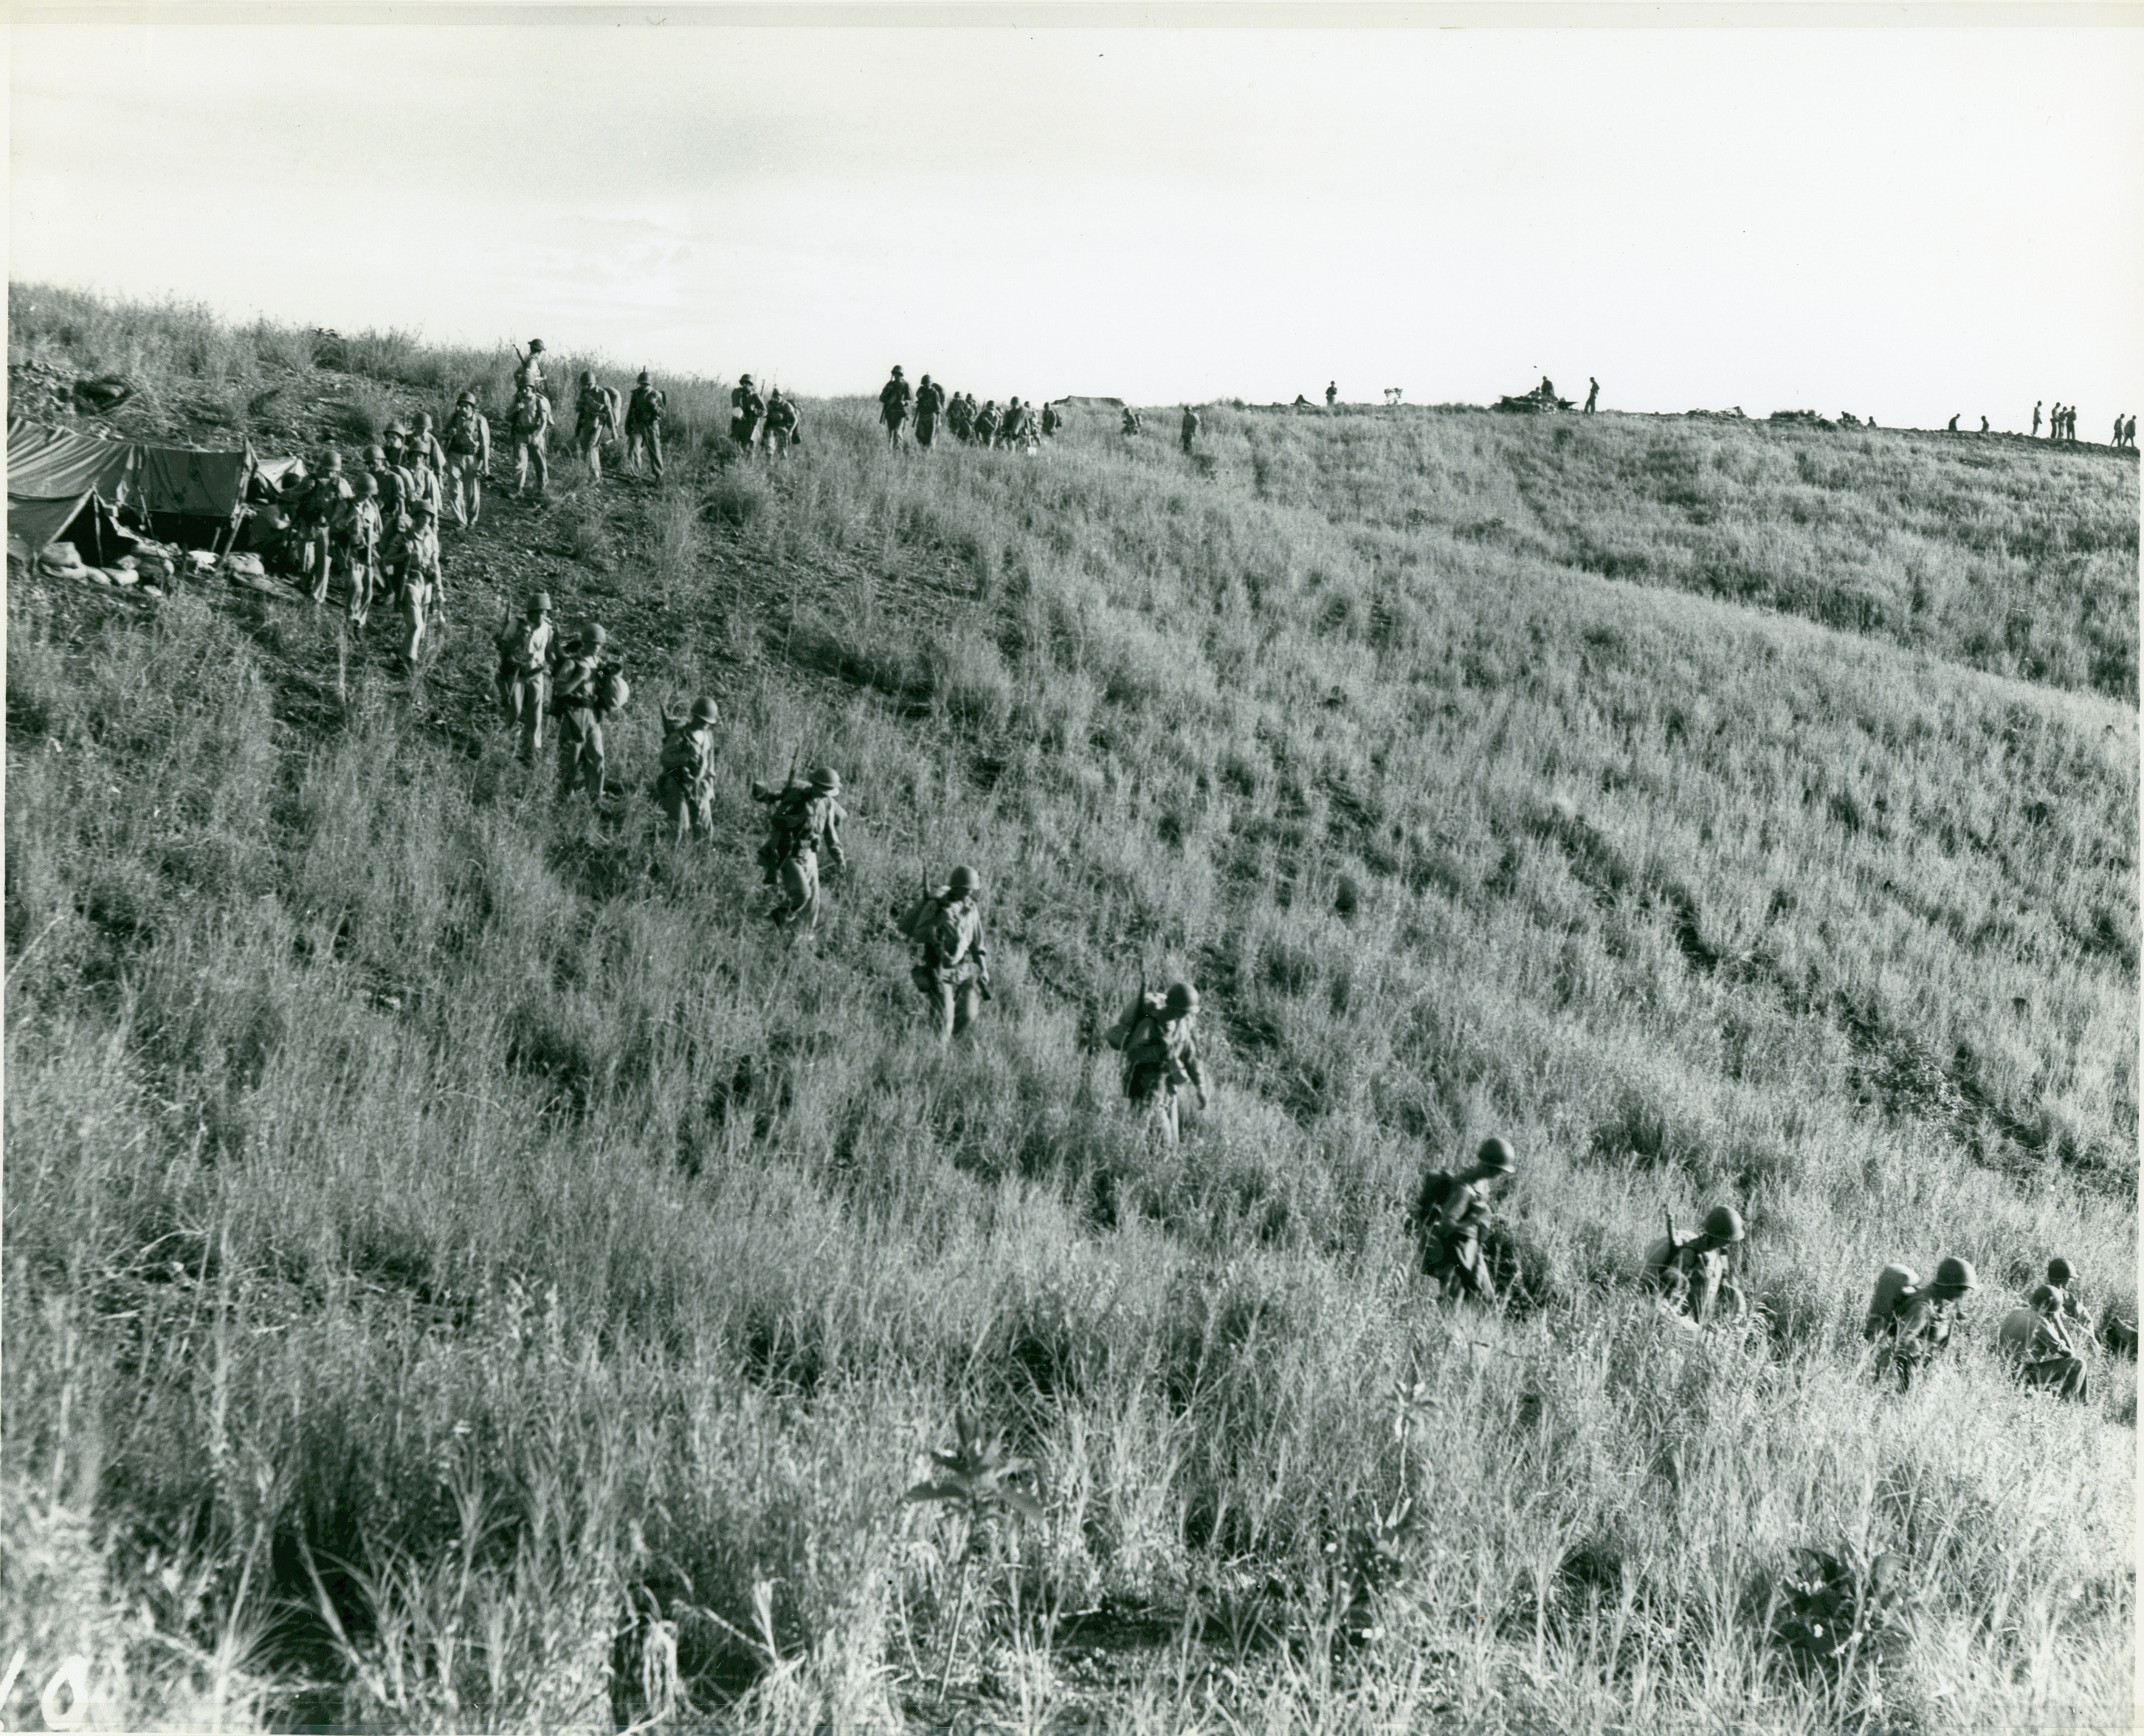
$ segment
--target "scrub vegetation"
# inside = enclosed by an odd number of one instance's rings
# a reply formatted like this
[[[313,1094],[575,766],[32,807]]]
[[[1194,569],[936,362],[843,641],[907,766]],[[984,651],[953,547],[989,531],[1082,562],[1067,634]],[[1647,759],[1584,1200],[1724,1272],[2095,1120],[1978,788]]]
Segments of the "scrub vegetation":
[[[2135,1365],[2102,1352],[2088,1406],[2019,1390],[1993,1354],[1993,1321],[2062,1253],[2096,1317],[2135,1317],[2138,975],[2136,460],[1991,439],[1656,418],[1211,410],[1195,456],[1084,407],[1044,453],[890,453],[864,402],[812,403],[788,462],[738,461],[721,436],[727,386],[659,378],[672,394],[671,480],[572,482],[543,509],[500,498],[447,548],[448,635],[414,682],[312,611],[216,587],[142,614],[93,589],[17,575],[7,597],[4,1513],[0,1652],[27,1661],[0,1717],[22,1720],[63,1656],[92,1659],[92,1709],[108,1724],[268,1721],[395,1729],[675,1729],[1927,1732],[2127,1728],[2132,1694]],[[16,286],[10,358],[136,378],[125,428],[308,444],[476,383],[498,421],[509,358],[269,329]],[[610,731],[615,811],[558,806],[491,709],[489,629],[538,585],[621,644],[638,697]],[[1402,1217],[1424,1163],[1457,1166],[1491,1132],[1521,1154],[1504,1202],[1525,1274],[1501,1311],[1462,1311],[1426,1293]],[[1144,977],[1198,983],[1216,1101],[1172,1152],[1136,1138],[1098,1036]],[[839,766],[853,816],[818,931],[793,944],[765,921],[747,783],[801,758]],[[981,871],[997,991],[972,1039],[942,1052],[925,1032],[888,906],[959,861]],[[1858,1327],[1876,1268],[1949,1252],[1981,1272],[1961,1352],[1903,1396],[1870,1381]],[[1725,1199],[1744,1212],[1757,1325],[1697,1337],[1639,1291],[1646,1240]],[[729,778],[712,848],[671,843],[653,801],[657,708],[715,694]],[[1809,1619],[1803,1549],[1903,1560],[1903,1585]]]

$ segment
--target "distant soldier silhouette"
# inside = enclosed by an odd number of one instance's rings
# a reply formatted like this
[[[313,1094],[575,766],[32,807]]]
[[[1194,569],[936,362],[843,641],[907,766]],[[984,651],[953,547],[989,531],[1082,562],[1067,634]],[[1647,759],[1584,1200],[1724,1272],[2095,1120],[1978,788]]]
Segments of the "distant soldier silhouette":
[[[1957,414],[1953,414],[1949,419],[1947,426],[1947,431],[1958,432],[1958,427],[1959,417]]]
[[[1324,397],[1327,408],[1330,410],[1336,405],[1338,398],[1337,382],[1328,381],[1328,385],[1325,389]]]
[[[543,743],[543,721],[548,707],[551,662],[557,634],[550,618],[552,604],[548,593],[539,592],[531,598],[519,623],[509,621],[494,638],[499,657],[494,682],[504,719],[520,732],[519,756],[524,764],[533,765]]]
[[[1055,401],[1045,402],[1041,413],[1040,430],[1045,438],[1053,438],[1065,424],[1065,419]]]
[[[1983,434],[1991,431],[1988,418],[1983,414],[1980,419],[1980,427],[1978,431]]]
[[[648,370],[640,371],[626,412],[624,435],[624,461],[630,464],[638,457],[644,460],[653,479],[660,482],[663,474],[662,422],[667,406],[667,393],[653,386]]]
[[[944,388],[934,383],[928,373],[923,375],[916,392],[914,402],[915,437],[917,447],[927,449],[932,445],[938,420],[944,409],[945,400]]]
[[[457,524],[465,528],[475,525],[480,518],[482,480],[489,474],[490,461],[490,431],[489,421],[479,411],[474,391],[464,390],[459,394],[454,411],[448,421],[444,440],[448,497]]]
[[[2039,435],[2042,422],[2042,401],[2036,400],[2032,416],[2031,427],[2031,437],[2036,438]]]
[[[673,841],[682,841],[688,831],[697,839],[712,836],[716,771],[713,728],[719,713],[712,698],[701,697],[686,715],[673,717],[666,712],[661,714],[664,733],[656,793],[672,827]]]
[[[899,932],[921,950],[919,962],[911,971],[911,981],[929,1005],[941,1044],[971,1028],[990,991],[988,958],[979,905],[980,880],[972,867],[955,867],[945,887],[927,892],[904,912],[897,903],[892,910]]]
[[[1665,1235],[1655,1240],[1645,1251],[1645,1271],[1647,1280],[1662,1292],[1670,1305],[1701,1325],[1722,1317],[1741,1318],[1748,1312],[1747,1297],[1740,1287],[1728,1277],[1729,1262],[1744,1243],[1745,1230],[1740,1216],[1733,1208],[1721,1204],[1708,1213],[1698,1232],[1678,1234],[1670,1219]]]
[[[1507,1140],[1493,1137],[1482,1142],[1473,1164],[1459,1173],[1432,1172],[1424,1177],[1413,1208],[1412,1221],[1424,1274],[1436,1280],[1447,1298],[1468,1297],[1494,1304],[1498,1293],[1481,1243],[1490,1223],[1489,1193],[1516,1168],[1516,1155]]]
[[[553,419],[550,400],[536,388],[524,386],[517,394],[509,422],[516,469],[516,498],[524,497],[533,474],[537,499],[544,498],[548,484],[548,435]]]
[[[2012,1364],[2019,1379],[2027,1386],[2057,1391],[2062,1397],[2083,1401],[2090,1398],[2088,1370],[2062,1309],[2062,1297],[2053,1285],[2042,1282],[2032,1292],[2026,1306],[2009,1311],[2000,1324],[1998,1333],[1998,1350]]]
[[[1877,1372],[1894,1376],[1902,1390],[1909,1386],[1914,1376],[1949,1348],[1962,1300],[1978,1286],[1971,1263],[1953,1256],[1940,1260],[1933,1282],[1923,1287],[1911,1269],[1898,1264],[1887,1265],[1878,1274],[1864,1324],[1864,1337],[1877,1345]]]
[[[1192,452],[1194,439],[1200,429],[1201,420],[1197,412],[1187,404],[1183,408],[1183,414],[1179,426],[1180,449],[1188,455]]]
[[[776,388],[771,391],[767,400],[765,417],[766,431],[765,442],[767,451],[776,458],[786,459],[790,448],[802,444],[800,413],[794,400]]]
[[[1599,388],[1598,379],[1589,376],[1589,394],[1583,407],[1583,414],[1593,414],[1596,412]]]
[[[1127,405],[1123,410],[1120,428],[1121,434],[1127,437],[1138,435],[1141,432],[1142,425],[1141,419],[1135,409]]]
[[[947,407],[946,416],[948,425],[956,439],[962,444],[970,444],[973,437],[973,420],[976,407],[971,394],[958,392],[954,394]]]
[[[839,827],[846,815],[837,799],[841,787],[839,774],[831,766],[814,766],[802,780],[792,775],[782,786],[756,781],[750,791],[754,800],[769,805],[768,834],[757,855],[767,883],[779,889],[782,901],[773,914],[775,921],[785,926],[803,918],[807,927],[816,927],[820,902],[820,859],[822,851],[831,865],[840,867],[846,861]]]
[[[901,444],[901,430],[909,416],[913,399],[913,391],[905,379],[901,367],[896,364],[891,370],[890,377],[879,394],[881,418],[888,435],[890,444],[897,448]]]
[[[975,414],[972,424],[976,443],[987,449],[995,444],[1001,419],[1000,413],[994,400],[986,400]]]
[[[602,720],[623,707],[630,690],[607,653],[608,641],[604,627],[593,622],[583,629],[573,651],[559,663],[553,683],[552,710],[558,720],[558,797],[563,801],[584,786],[598,809],[603,799],[606,755]]]
[[[2111,444],[2118,449],[2123,444],[2123,418],[2118,414],[2114,419]]]
[[[733,441],[742,449],[750,453],[757,440],[768,405],[755,387],[752,374],[743,374],[730,394],[732,409],[731,432]]]
[[[2134,413],[2131,413],[2127,419],[2124,433],[2125,445],[2131,450],[2137,450],[2137,419]]]
[[[1179,980],[1161,995],[1144,990],[1104,1037],[1122,1056],[1122,1087],[1125,1098],[1164,1143],[1176,1144],[1181,1137],[1181,1096],[1188,1089],[1195,1093],[1202,1112],[1209,1105],[1208,1087],[1196,1039],[1195,1023],[1200,1003],[1196,989]]]

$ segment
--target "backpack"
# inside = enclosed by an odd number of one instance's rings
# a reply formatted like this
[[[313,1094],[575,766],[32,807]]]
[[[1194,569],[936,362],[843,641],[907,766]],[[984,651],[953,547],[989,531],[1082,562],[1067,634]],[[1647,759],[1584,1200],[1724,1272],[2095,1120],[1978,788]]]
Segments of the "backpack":
[[[1161,991],[1143,990],[1132,1001],[1119,1020],[1104,1033],[1104,1040],[1109,1048],[1124,1053],[1129,1062],[1134,1055],[1133,1039],[1144,1024],[1154,1034],[1139,1047],[1149,1048],[1158,1037],[1159,1028],[1166,1014],[1166,995]]]
[[[546,661],[545,652],[538,649],[539,634],[548,634],[548,622],[530,623],[525,620],[505,637],[505,654],[508,661],[524,672],[533,672],[543,667]]]
[[[1876,1278],[1864,1327],[1864,1338],[1873,1337],[1889,1327],[1894,1319],[1898,1302],[1918,1287],[1919,1281],[1914,1271],[1901,1263],[1885,1264]]]
[[[632,696],[629,683],[620,670],[607,665],[598,668],[594,682],[594,693],[598,707],[606,713],[623,711]]]

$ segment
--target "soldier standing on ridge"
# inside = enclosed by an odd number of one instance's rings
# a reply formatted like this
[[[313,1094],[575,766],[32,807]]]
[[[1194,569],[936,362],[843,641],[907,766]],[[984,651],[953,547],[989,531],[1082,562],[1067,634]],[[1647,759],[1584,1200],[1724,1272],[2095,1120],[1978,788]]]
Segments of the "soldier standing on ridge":
[[[789,447],[801,443],[800,417],[794,400],[787,397],[777,386],[769,393],[765,409],[766,449],[776,458],[786,459]]]
[[[622,676],[605,662],[608,635],[601,624],[591,622],[584,628],[572,654],[561,662],[554,682],[552,709],[558,719],[558,797],[568,800],[583,783],[598,811],[603,799],[605,756],[602,719],[623,706],[628,691]]]
[[[1198,413],[1188,404],[1184,404],[1179,428],[1181,449],[1187,455],[1193,451],[1194,440],[1199,430],[1201,424]]]
[[[1583,407],[1583,414],[1592,414],[1596,412],[1599,386],[1597,378],[1589,377],[1589,394]]]
[[[1726,1276],[1730,1257],[1744,1243],[1745,1230],[1739,1213],[1730,1206],[1720,1205],[1707,1214],[1700,1230],[1685,1236],[1676,1233],[1670,1217],[1666,1235],[1655,1240],[1645,1252],[1645,1270],[1647,1279],[1663,1292],[1671,1307],[1703,1325],[1720,1316],[1723,1299],[1727,1304],[1726,1317],[1740,1319],[1746,1315],[1749,1303],[1742,1288]]]
[[[548,483],[547,438],[553,419],[550,400],[539,389],[524,385],[517,394],[510,414],[509,428],[516,469],[516,498],[524,497],[533,470],[537,499],[545,498]]]
[[[605,439],[615,438],[618,433],[616,406],[612,391],[598,384],[593,370],[583,370],[576,400],[576,444],[578,455],[593,480],[601,481],[601,445]]]
[[[504,717],[520,731],[519,757],[524,765],[533,765],[542,745],[544,716],[548,706],[550,665],[555,637],[549,593],[539,592],[531,598],[519,624],[509,621],[495,637],[499,656],[495,680]]]
[[[1492,1304],[1498,1301],[1496,1289],[1481,1247],[1481,1236],[1490,1223],[1488,1192],[1516,1168],[1516,1155],[1509,1143],[1498,1136],[1483,1141],[1473,1164],[1458,1174],[1435,1171],[1425,1176],[1412,1214],[1424,1274],[1436,1280],[1447,1299],[1472,1298]]]
[[[718,717],[717,704],[711,697],[701,697],[686,716],[673,717],[666,712],[662,714],[664,737],[656,792],[673,828],[673,841],[682,841],[688,829],[696,838],[711,836],[716,773],[712,728]]]
[[[1053,438],[1064,425],[1065,419],[1055,401],[1048,401],[1043,407],[1041,416],[1041,432],[1045,438]]]
[[[2031,424],[2031,437],[2038,438],[2042,424],[2042,401],[2036,400],[2032,413]]]
[[[973,868],[956,866],[945,888],[926,893],[904,913],[897,903],[892,909],[899,932],[921,948],[921,961],[911,971],[911,980],[931,1007],[940,1044],[967,1030],[979,1016],[980,1004],[990,996],[990,975],[979,905],[980,881]]]
[[[1902,1391],[1909,1387],[1915,1374],[1948,1348],[1963,1298],[1978,1287],[1977,1276],[1969,1262],[1954,1256],[1940,1260],[1933,1284],[1921,1287],[1911,1269],[1898,1264],[1887,1265],[1878,1274],[1864,1326],[1864,1339],[1878,1342],[1877,1371],[1894,1375]]]
[[[779,888],[782,901],[772,915],[778,925],[788,925],[804,917],[806,927],[815,929],[820,905],[820,857],[822,849],[832,867],[843,866],[846,860],[839,828],[846,814],[837,800],[841,786],[839,772],[830,766],[818,766],[800,780],[793,775],[781,786],[755,781],[751,791],[753,800],[771,805],[767,835],[757,857],[767,884]]]
[[[1142,424],[1141,419],[1134,409],[1127,404],[1123,410],[1119,432],[1125,437],[1137,436],[1141,431]]]
[[[891,370],[890,377],[879,394],[882,419],[891,445],[898,449],[901,444],[901,429],[908,418],[913,398],[912,389],[906,380],[901,366],[896,364]]]
[[[1181,1095],[1187,1088],[1194,1092],[1203,1113],[1211,1100],[1194,1028],[1199,1004],[1198,992],[1188,981],[1173,984],[1164,996],[1143,990],[1129,1010],[1104,1034],[1104,1041],[1122,1053],[1122,1088],[1126,1099],[1164,1143],[1178,1143],[1181,1135]]]
[[[2018,1376],[2027,1386],[2055,1391],[2064,1398],[2087,1401],[2089,1397],[2088,1371],[2063,1318],[2061,1294],[2052,1284],[2042,1283],[2032,1292],[2026,1306],[2012,1310],[2001,1322],[1998,1335],[1998,1349],[2014,1366]]]
[[[1031,419],[1030,411],[1016,395],[1010,399],[1004,416],[998,438],[1000,445],[1010,449],[1024,444],[1029,437]]]
[[[474,391],[464,389],[460,394],[447,426],[444,443],[449,498],[457,525],[465,528],[475,525],[480,518],[482,479],[489,474],[490,459],[490,432],[488,419],[480,414]]]
[[[667,406],[667,393],[653,386],[648,370],[640,371],[627,409],[624,434],[624,461],[629,464],[638,456],[644,459],[654,479],[660,481],[664,474],[661,422]]]
[[[1336,381],[1329,381],[1324,394],[1326,405],[1329,411],[1336,406],[1338,394]]]
[[[937,420],[945,406],[945,394],[943,387],[934,383],[927,372],[922,378],[915,396],[915,436],[917,447],[926,449],[932,446]]]
[[[1958,414],[1954,414],[1949,418],[1947,426],[1947,431],[1954,432],[1958,431]]]

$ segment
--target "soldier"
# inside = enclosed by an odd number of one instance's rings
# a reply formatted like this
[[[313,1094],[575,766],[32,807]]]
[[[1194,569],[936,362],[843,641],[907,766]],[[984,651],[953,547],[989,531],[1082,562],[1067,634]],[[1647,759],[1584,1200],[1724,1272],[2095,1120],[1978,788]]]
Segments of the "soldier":
[[[673,826],[673,839],[682,842],[688,828],[696,838],[712,836],[715,771],[712,727],[719,717],[716,703],[710,697],[697,700],[687,715],[673,718],[668,712],[662,714],[664,736],[656,793]]]
[[[2118,414],[2114,419],[2111,444],[2118,449],[2122,445],[2123,419]]]
[[[504,720],[520,730],[519,756],[524,764],[533,765],[542,744],[543,722],[549,697],[551,660],[556,634],[550,616],[552,603],[548,593],[538,592],[530,600],[519,622],[509,622],[494,638],[499,654],[495,681]]]
[[[793,776],[782,786],[756,781],[752,787],[753,800],[771,805],[768,835],[757,856],[767,885],[780,888],[783,901],[773,915],[777,925],[787,925],[803,915],[807,927],[816,927],[819,903],[819,859],[822,849],[834,867],[846,863],[838,828],[846,814],[837,800],[841,787],[840,774],[831,766],[820,766],[799,780]]]
[[[890,378],[879,394],[882,419],[888,433],[890,444],[897,448],[901,444],[901,432],[908,418],[913,398],[912,389],[905,379],[901,367],[896,364],[891,368]]]
[[[953,394],[947,407],[946,416],[949,427],[957,440],[965,444],[972,442],[973,420],[975,407],[972,396],[962,392]]]
[[[1015,395],[1010,401],[1001,421],[998,438],[999,444],[1010,449],[1025,444],[1030,437],[1032,419],[1028,407]]]
[[[1134,409],[1127,405],[1123,410],[1119,432],[1124,436],[1129,437],[1138,435],[1141,431],[1142,425],[1141,419]]]
[[[1670,1215],[1665,1236],[1656,1239],[1645,1251],[1645,1272],[1647,1281],[1662,1292],[1670,1306],[1702,1325],[1722,1316],[1721,1302],[1725,1302],[1725,1317],[1739,1319],[1748,1314],[1747,1299],[1740,1286],[1726,1277],[1730,1259],[1744,1242],[1745,1228],[1737,1211],[1723,1204],[1707,1214],[1700,1230],[1685,1236],[1676,1233]]]
[[[1592,414],[1596,412],[1599,388],[1597,379],[1589,376],[1589,394],[1583,407],[1583,414]]]
[[[2063,1317],[2061,1292],[2051,1283],[2041,1283],[2031,1292],[2027,1306],[2009,1311],[1998,1328],[1998,1347],[2026,1386],[2055,1391],[2062,1397],[2084,1401],[2089,1398],[2088,1371]]]
[[[1516,1155],[1508,1141],[1493,1136],[1481,1143],[1474,1163],[1460,1173],[1432,1172],[1425,1176],[1413,1208],[1412,1221],[1424,1274],[1436,1280],[1447,1298],[1467,1297],[1493,1304],[1497,1299],[1496,1287],[1481,1245],[1483,1232],[1490,1224],[1488,1191],[1516,1168]]]
[[[789,446],[801,444],[800,414],[794,401],[777,388],[769,394],[765,408],[767,449],[775,457],[786,460]]]
[[[444,441],[447,493],[457,525],[465,528],[475,525],[480,518],[482,480],[489,475],[490,459],[490,431],[488,419],[480,413],[474,390],[462,390],[447,426]]]
[[[1947,431],[1954,432],[1958,431],[1958,414],[1953,414],[1948,419],[1947,425]]]
[[[545,345],[540,339],[532,339],[528,346],[528,355],[522,359],[517,350],[517,365],[514,376],[514,386],[517,398],[523,391],[531,391],[543,396],[544,379],[538,358],[544,352]]]
[[[428,469],[443,485],[447,469],[447,455],[434,429],[433,419],[429,412],[419,412],[416,427],[411,431],[404,454],[404,466],[413,470],[421,468]]]
[[[995,444],[1001,419],[1000,414],[994,400],[986,400],[973,417],[972,428],[976,443],[987,449]]]
[[[2039,434],[2042,420],[2042,401],[2036,400],[2032,416],[2031,429],[2031,437],[2037,438]]]
[[[1864,1326],[1864,1339],[1878,1342],[1877,1370],[1895,1375],[1901,1390],[1909,1387],[1915,1373],[1948,1348],[1962,1299],[1978,1285],[1971,1263],[1958,1257],[1944,1257],[1938,1263],[1934,1282],[1923,1287],[1910,1268],[1898,1264],[1886,1265],[1878,1275]]]
[[[2131,413],[2125,420],[2124,441],[2128,449],[2137,450],[2137,419],[2135,413]]]
[[[396,604],[404,628],[404,661],[414,673],[429,622],[440,610],[439,556],[435,508],[421,500],[411,509],[411,528],[405,535],[400,566],[400,579]]]
[[[605,439],[616,438],[618,429],[613,393],[598,384],[593,370],[583,370],[575,404],[576,418],[575,432],[577,454],[593,480],[601,481],[601,444]]]
[[[340,451],[329,451],[321,474],[308,486],[299,503],[298,523],[305,547],[306,570],[312,581],[311,595],[315,605],[325,603],[332,562],[332,543],[336,523],[341,519],[354,491],[343,474],[343,462]]]
[[[750,453],[758,439],[762,422],[767,412],[767,404],[756,389],[751,374],[742,374],[730,395],[732,407],[732,438],[741,449]]]
[[[1186,404],[1184,407],[1179,429],[1181,449],[1187,455],[1192,452],[1194,441],[1202,424],[1198,413]]]
[[[583,631],[572,653],[558,666],[550,708],[558,719],[558,797],[567,800],[584,783],[594,805],[601,808],[606,757],[602,719],[623,706],[628,691],[622,676],[606,660],[608,634],[599,623],[590,622]]]
[[[1202,1113],[1210,1104],[1208,1084],[1194,1029],[1200,1000],[1195,988],[1181,980],[1171,985],[1164,996],[1143,990],[1130,1009],[1104,1034],[1104,1041],[1123,1054],[1121,1075],[1124,1094],[1164,1143],[1177,1143],[1181,1133],[1180,1097],[1187,1087],[1195,1092]]]
[[[376,476],[367,473],[359,479],[355,497],[344,503],[345,510],[332,534],[343,553],[348,572],[349,592],[348,618],[352,625],[362,628],[368,620],[370,607],[379,580],[383,520],[379,503],[380,484]]]
[[[1045,402],[1042,410],[1040,427],[1042,434],[1046,438],[1053,438],[1065,424],[1065,418],[1055,401]]]
[[[1337,382],[1329,380],[1324,394],[1325,403],[1329,411],[1334,408],[1337,403]]]
[[[367,471],[377,484],[377,502],[382,521],[384,533],[398,530],[405,509],[406,474],[399,465],[389,464],[384,445],[375,444],[366,448],[365,456]]]
[[[406,449],[403,474],[403,513],[405,518],[422,505],[430,508],[435,522],[444,515],[444,492],[441,472],[424,458],[424,442],[433,440],[429,429],[413,434]]]
[[[653,387],[648,370],[641,370],[627,409],[624,434],[626,463],[631,463],[638,454],[643,456],[654,479],[660,481],[664,472],[661,424],[667,405],[667,393]]]
[[[544,499],[548,484],[548,435],[553,422],[553,409],[549,399],[534,387],[524,386],[517,394],[510,415],[509,425],[516,468],[516,498],[524,497],[533,470],[537,499]]]
[[[926,894],[904,913],[897,903],[892,909],[900,933],[921,948],[921,961],[911,972],[912,983],[930,1004],[940,1044],[970,1029],[990,992],[987,952],[978,903],[980,880],[971,867],[955,867],[945,887]]]
[[[1988,420],[1983,414],[1980,419],[1980,427],[1978,431],[1984,434],[1991,431]]]
[[[915,436],[917,447],[927,449],[932,445],[937,421],[945,405],[946,395],[942,386],[936,384],[927,373],[922,376],[915,397]]]

